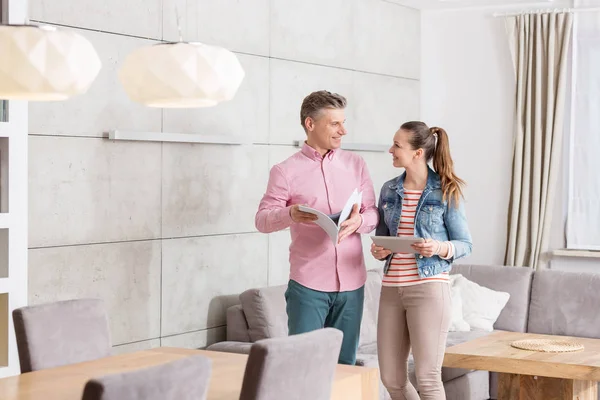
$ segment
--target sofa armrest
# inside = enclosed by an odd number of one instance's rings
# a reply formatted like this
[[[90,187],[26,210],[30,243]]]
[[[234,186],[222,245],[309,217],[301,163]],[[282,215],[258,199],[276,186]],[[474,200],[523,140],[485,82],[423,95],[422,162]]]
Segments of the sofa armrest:
[[[226,341],[222,342],[219,342],[211,345],[206,348],[206,350],[223,352],[243,354],[249,354],[252,344],[252,343],[239,342],[231,341]]]
[[[237,304],[228,308],[226,314],[226,319],[227,323],[226,334],[227,341],[240,342],[250,342],[249,329],[248,324],[241,305]]]

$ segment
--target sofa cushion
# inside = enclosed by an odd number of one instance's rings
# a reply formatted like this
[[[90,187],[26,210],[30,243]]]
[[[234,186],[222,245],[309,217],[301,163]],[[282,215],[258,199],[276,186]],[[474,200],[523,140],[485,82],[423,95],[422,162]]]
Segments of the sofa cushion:
[[[451,321],[449,329],[450,332],[466,332],[470,331],[471,327],[464,319],[463,307],[463,303],[461,294],[460,290],[458,286],[454,285],[457,277],[463,277],[459,274],[454,274],[456,275],[451,275],[450,284],[450,290],[452,306],[451,313]]]
[[[241,304],[237,304],[228,308],[226,314],[226,319],[227,323],[226,330],[226,337],[227,341],[246,342],[250,342],[250,338],[248,328],[248,324],[245,317]]]
[[[247,290],[240,295],[240,299],[249,329],[249,335],[252,342],[263,339],[288,336],[287,316],[286,309],[285,293],[287,285],[277,286],[253,289]]]
[[[510,294],[510,298],[500,314],[494,325],[494,329],[521,332],[526,332],[531,286],[532,272],[531,268],[523,267],[493,266],[483,265],[465,265],[457,264],[452,267],[451,274],[460,274],[469,280],[477,283],[492,290],[506,292]]]
[[[496,291],[480,285],[475,282],[469,280],[459,274],[451,275],[456,278],[452,286],[452,290],[456,290],[460,296],[455,296],[452,298],[454,314],[454,303],[457,299],[462,301],[462,315],[469,328],[475,330],[482,330],[492,332],[494,324],[508,301],[510,297],[509,293],[501,291]]]
[[[595,312],[600,309],[600,274],[567,272],[559,271],[545,270],[536,272],[534,276],[529,314],[528,332],[545,334],[562,335],[595,338],[600,338],[600,313]]]
[[[362,321],[360,330],[359,347],[365,345],[376,343],[377,339],[377,322],[382,280],[382,271],[378,270],[371,270],[367,272],[367,279],[364,292],[364,301]]]

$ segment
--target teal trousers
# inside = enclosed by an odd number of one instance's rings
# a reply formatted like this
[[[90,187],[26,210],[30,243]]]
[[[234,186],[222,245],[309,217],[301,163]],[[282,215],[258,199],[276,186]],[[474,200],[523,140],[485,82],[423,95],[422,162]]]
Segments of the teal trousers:
[[[285,295],[289,335],[304,333],[327,327],[332,327],[343,331],[343,339],[338,363],[343,364],[354,365],[356,361],[356,354],[358,346],[363,311],[364,293],[364,286],[354,291],[340,292],[322,292],[308,288],[290,279]]]

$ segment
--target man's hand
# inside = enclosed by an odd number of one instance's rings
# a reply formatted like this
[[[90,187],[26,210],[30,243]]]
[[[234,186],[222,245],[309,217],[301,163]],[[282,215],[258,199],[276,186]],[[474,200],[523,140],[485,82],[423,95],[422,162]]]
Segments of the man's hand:
[[[299,205],[293,205],[290,209],[290,215],[292,219],[295,223],[307,223],[315,221],[318,217],[314,214],[309,213],[305,212],[299,210]]]
[[[362,218],[359,211],[359,205],[355,204],[349,217],[349,218],[340,225],[340,231],[338,235],[338,243],[339,243],[358,229],[362,223]]]

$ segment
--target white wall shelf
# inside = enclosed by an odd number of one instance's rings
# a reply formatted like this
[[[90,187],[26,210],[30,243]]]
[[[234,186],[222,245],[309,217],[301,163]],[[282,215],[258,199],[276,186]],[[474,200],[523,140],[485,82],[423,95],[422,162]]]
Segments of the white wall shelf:
[[[390,146],[386,145],[366,143],[346,143],[342,142],[341,148],[344,150],[365,151],[374,152],[387,152]],[[293,145],[297,147],[301,147],[305,140],[293,140]]]
[[[267,145],[270,143],[257,143],[245,138],[241,137],[184,133],[150,132],[144,132],[117,130],[113,130],[108,132],[107,138],[111,140],[134,141],[174,142],[185,143],[198,143],[209,144],[232,145],[248,145],[252,144],[263,145]],[[366,143],[342,143],[341,148],[345,150],[379,152],[388,152],[389,145]],[[292,145],[296,147],[301,147],[305,140],[293,140]]]
[[[142,132],[115,130],[113,130],[108,133],[108,138],[112,140],[141,141],[173,142],[194,143],[216,144],[235,145],[251,144],[251,141],[238,137],[197,134],[176,133],[156,132]]]
[[[591,258],[600,258],[600,250],[590,250],[568,249],[556,249],[551,252],[551,255],[557,257],[570,257]]]

